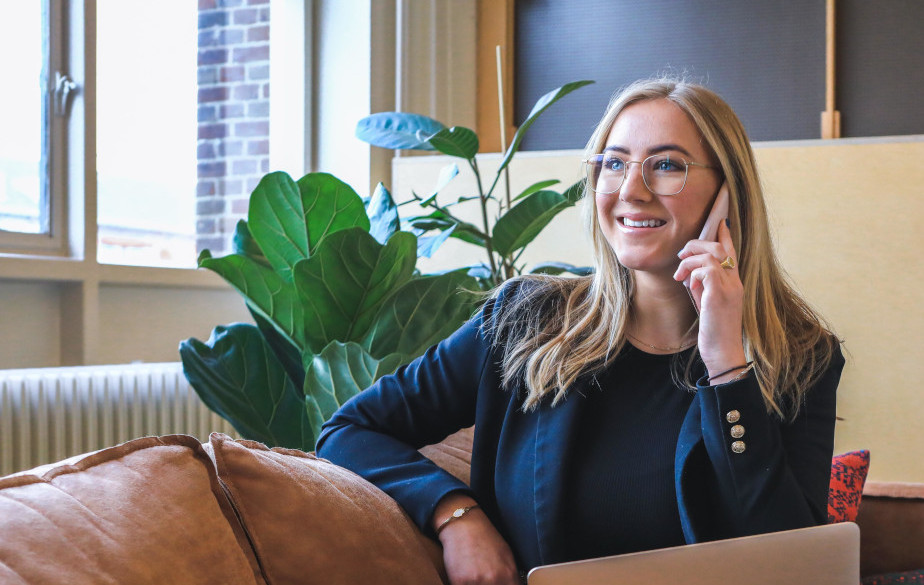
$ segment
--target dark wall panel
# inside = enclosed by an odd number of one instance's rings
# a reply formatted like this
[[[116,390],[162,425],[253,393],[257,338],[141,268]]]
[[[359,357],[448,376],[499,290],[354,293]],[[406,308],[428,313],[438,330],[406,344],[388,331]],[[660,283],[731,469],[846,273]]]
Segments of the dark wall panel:
[[[546,112],[523,141],[525,150],[582,148],[614,91],[629,82],[667,72],[707,85],[724,97],[740,115],[752,141],[819,138],[825,90],[825,0],[764,0],[749,2],[738,0],[516,0],[516,36],[515,123],[522,122],[539,96],[569,81],[592,78],[597,84],[577,91]],[[837,28],[837,108],[841,111],[843,136],[865,136],[924,133],[924,115],[919,104],[924,91],[924,0],[839,0]]]
[[[882,0],[875,2],[864,0],[838,0],[837,5],[837,107],[841,112],[842,135],[847,136],[875,136],[924,134],[924,11],[924,0]]]
[[[516,0],[516,121],[524,119],[538,96],[566,82],[579,79],[594,79],[597,84],[576,92],[548,111],[526,138],[526,149],[582,148],[614,91],[627,83],[664,72],[684,75],[719,92],[739,114],[753,140],[817,138],[824,101],[824,2],[713,0],[651,0],[647,1],[613,0],[575,1],[558,0]]]

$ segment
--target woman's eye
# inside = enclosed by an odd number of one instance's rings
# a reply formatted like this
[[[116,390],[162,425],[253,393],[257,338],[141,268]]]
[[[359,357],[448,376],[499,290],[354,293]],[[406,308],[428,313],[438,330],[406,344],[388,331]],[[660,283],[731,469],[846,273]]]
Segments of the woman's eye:
[[[603,164],[604,168],[609,171],[620,171],[624,169],[625,164],[623,160],[618,158],[605,158]]]
[[[682,162],[672,160],[668,157],[656,159],[653,163],[652,167],[655,171],[664,172],[673,172],[682,171],[684,166]]]

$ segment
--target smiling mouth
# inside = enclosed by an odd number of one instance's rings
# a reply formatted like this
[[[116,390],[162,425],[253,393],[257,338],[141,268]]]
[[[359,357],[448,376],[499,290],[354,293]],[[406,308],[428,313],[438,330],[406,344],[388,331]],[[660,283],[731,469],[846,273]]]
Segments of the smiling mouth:
[[[658,219],[652,219],[637,221],[635,221],[625,217],[621,218],[622,224],[628,227],[643,228],[648,228],[659,227],[665,224],[666,222],[662,220]]]

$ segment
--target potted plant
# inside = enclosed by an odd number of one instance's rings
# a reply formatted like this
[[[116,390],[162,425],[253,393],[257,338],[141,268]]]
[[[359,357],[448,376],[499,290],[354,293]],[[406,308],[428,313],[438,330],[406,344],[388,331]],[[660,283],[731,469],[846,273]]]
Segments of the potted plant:
[[[296,181],[280,171],[265,175],[251,195],[247,220],[237,223],[233,253],[216,259],[207,249],[200,255],[199,266],[216,272],[243,296],[256,325],[239,323],[215,328],[206,343],[190,337],[179,348],[185,374],[198,395],[213,410],[228,420],[242,436],[269,444],[312,451],[323,422],[344,402],[382,376],[415,358],[460,326],[474,311],[478,297],[471,291],[489,288],[520,272],[519,255],[557,213],[576,203],[582,187],[576,183],[561,193],[546,189],[557,181],[538,182],[515,197],[500,198],[494,193],[503,173],[517,151],[523,134],[543,111],[570,92],[591,82],[574,82],[543,95],[516,134],[490,187],[484,190],[477,167],[478,135],[462,127],[447,128],[435,120],[412,114],[384,113],[361,120],[356,133],[366,141],[383,147],[434,150],[467,160],[477,179],[477,194],[446,205],[438,201],[438,190],[426,198],[412,197],[429,212],[401,220],[393,197],[381,183],[369,199],[362,199],[349,185],[326,173],[311,173]],[[415,265],[418,256],[429,256],[450,236],[484,248],[486,262],[435,275],[420,274]],[[478,200],[484,221],[481,228],[458,219],[451,208],[468,200]],[[550,262],[532,271],[585,273],[585,269]],[[492,224],[488,218],[488,205],[497,206],[497,220]],[[441,185],[459,173],[448,172]]]

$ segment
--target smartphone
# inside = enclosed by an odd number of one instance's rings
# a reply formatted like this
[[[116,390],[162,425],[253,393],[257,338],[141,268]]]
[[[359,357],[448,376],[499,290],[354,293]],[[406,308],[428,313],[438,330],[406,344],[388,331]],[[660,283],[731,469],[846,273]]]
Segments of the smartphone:
[[[699,237],[700,240],[711,241],[717,241],[719,225],[728,217],[729,201],[729,194],[727,185],[724,181],[716,197],[711,210],[705,222]],[[689,287],[690,282],[688,277],[683,283],[689,295],[697,314],[699,314],[699,308]]]
[[[717,195],[712,208],[705,222],[701,233],[698,239],[709,241],[717,241],[717,234],[720,223],[728,217],[729,201],[729,192],[726,184],[724,181]]]

